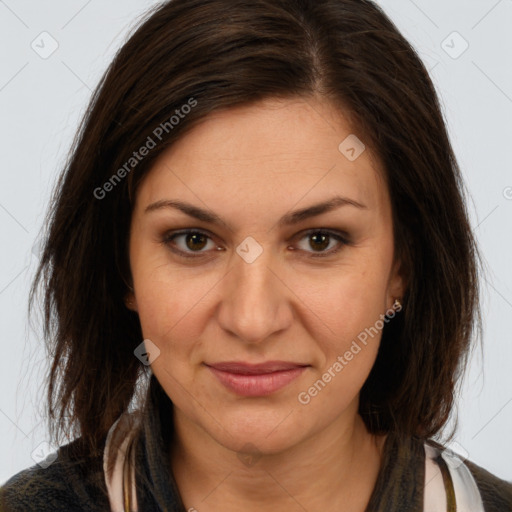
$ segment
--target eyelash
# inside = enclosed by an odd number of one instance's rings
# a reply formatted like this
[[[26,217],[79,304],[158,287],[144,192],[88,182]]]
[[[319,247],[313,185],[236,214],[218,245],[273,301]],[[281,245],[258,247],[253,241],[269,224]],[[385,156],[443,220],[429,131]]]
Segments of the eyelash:
[[[196,229],[190,229],[174,232],[170,232],[163,236],[162,243],[165,245],[173,252],[182,257],[191,259],[196,258],[201,258],[205,252],[197,251],[196,256],[193,252],[183,251],[172,246],[171,241],[172,243],[176,237],[194,234],[202,235],[206,237],[210,240],[213,240],[211,236],[206,232]],[[339,252],[342,247],[351,244],[346,235],[343,235],[339,232],[323,229],[312,229],[305,232],[299,240],[315,234],[327,235],[335,239],[339,243],[338,247],[325,252],[311,253],[309,257],[320,258],[331,256]]]

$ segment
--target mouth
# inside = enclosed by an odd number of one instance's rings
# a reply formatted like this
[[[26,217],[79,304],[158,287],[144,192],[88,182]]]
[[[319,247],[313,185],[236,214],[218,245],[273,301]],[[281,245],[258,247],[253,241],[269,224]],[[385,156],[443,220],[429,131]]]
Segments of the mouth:
[[[279,361],[270,361],[265,363],[255,364],[251,364],[243,362],[224,362],[212,364],[206,364],[206,366],[220,382],[228,389],[238,395],[249,397],[268,396],[278,391],[286,386],[301,375],[310,365],[298,363]]]

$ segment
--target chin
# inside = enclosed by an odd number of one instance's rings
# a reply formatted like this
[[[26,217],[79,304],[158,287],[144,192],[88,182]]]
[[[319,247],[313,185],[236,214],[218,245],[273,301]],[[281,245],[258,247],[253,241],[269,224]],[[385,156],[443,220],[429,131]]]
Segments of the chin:
[[[218,443],[235,452],[256,452],[262,454],[275,454],[286,450],[305,439],[307,431],[304,427],[299,425],[292,408],[286,409],[281,406],[278,411],[249,411],[245,408],[241,408],[231,415],[227,411],[222,414],[222,426],[210,424],[202,426]]]
[[[264,432],[255,429],[252,431],[244,431],[230,432],[232,436],[224,432],[220,438],[214,438],[217,442],[226,448],[236,453],[239,458],[246,454],[250,454],[256,457],[260,457],[264,455],[273,455],[281,453],[291,448],[302,441],[302,434],[298,432],[283,431],[279,433],[274,433],[269,436]]]

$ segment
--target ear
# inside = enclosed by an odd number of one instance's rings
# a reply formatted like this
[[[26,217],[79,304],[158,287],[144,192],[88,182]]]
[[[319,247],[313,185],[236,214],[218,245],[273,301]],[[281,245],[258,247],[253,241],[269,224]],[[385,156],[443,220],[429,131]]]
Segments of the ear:
[[[125,295],[125,297],[124,301],[127,308],[135,312],[138,312],[138,308],[137,303],[135,296],[133,292],[130,292]]]
[[[399,299],[401,302],[406,290],[407,284],[404,271],[404,267],[400,260],[395,260],[390,277],[388,283],[388,290],[386,298],[386,305],[389,310],[393,306],[395,299]]]

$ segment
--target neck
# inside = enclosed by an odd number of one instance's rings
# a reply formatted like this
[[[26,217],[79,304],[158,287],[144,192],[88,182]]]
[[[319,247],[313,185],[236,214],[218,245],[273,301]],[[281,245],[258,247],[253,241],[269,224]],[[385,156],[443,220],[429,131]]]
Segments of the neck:
[[[349,421],[340,417],[322,431],[279,453],[265,454],[260,453],[241,455],[219,444],[200,427],[175,411],[175,438],[172,445],[171,466],[186,509],[200,512],[261,511],[343,510],[347,512],[365,510],[375,485],[380,467],[385,436],[372,436],[367,430],[360,416],[356,412]]]

